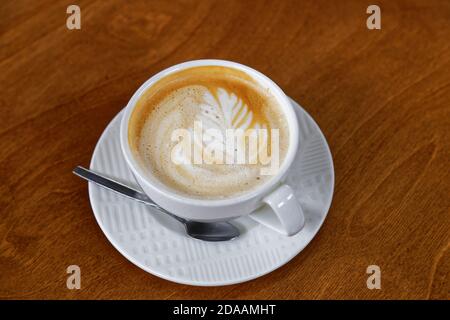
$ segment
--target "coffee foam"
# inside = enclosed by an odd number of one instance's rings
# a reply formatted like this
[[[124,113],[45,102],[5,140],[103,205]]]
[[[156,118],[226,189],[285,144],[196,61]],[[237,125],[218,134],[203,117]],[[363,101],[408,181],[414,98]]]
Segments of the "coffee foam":
[[[172,151],[178,142],[170,140],[175,129],[192,129],[194,121],[201,121],[207,127],[213,127],[222,130],[232,128],[247,129],[256,128],[279,129],[280,141],[280,165],[285,157],[289,140],[287,121],[277,101],[270,93],[246,73],[231,68],[207,66],[191,68],[168,75],[157,82],[140,97],[130,119],[128,136],[131,149],[146,171],[177,193],[191,197],[213,199],[230,197],[250,191],[268,180],[270,176],[261,175],[261,164],[175,164],[171,156]],[[270,134],[267,138],[270,146]]]

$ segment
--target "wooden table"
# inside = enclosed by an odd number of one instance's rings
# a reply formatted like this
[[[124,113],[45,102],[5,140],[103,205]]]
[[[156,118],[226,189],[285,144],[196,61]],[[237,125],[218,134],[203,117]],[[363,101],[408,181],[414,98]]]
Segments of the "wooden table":
[[[81,30],[66,29],[66,8],[72,1],[43,1],[1,1],[0,8],[0,180],[0,298],[105,299],[116,298],[173,299],[196,298],[326,299],[408,299],[449,298],[450,266],[449,164],[450,154],[450,1],[375,1],[381,7],[381,30],[369,30],[366,25],[368,1],[219,1],[75,1],[81,7]],[[87,184],[70,173],[76,164],[88,165],[96,142],[109,121],[123,108],[136,88],[154,73],[179,62],[199,58],[216,58],[232,60],[254,67],[272,78],[316,119],[328,140],[334,159],[336,178],[334,199],[328,217],[317,236],[300,254],[285,266],[259,279],[242,284],[222,287],[200,288],[172,283],[148,274],[126,260],[107,240],[94,219],[87,194]],[[82,273],[82,289],[73,291],[66,288],[66,267],[72,264],[80,265]],[[366,269],[370,264],[381,267],[381,290],[368,290]]]

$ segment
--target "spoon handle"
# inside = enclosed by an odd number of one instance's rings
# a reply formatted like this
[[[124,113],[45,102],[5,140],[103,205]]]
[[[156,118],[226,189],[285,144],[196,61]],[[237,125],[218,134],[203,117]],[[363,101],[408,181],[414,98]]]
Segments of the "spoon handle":
[[[138,191],[118,182],[106,177],[93,172],[81,166],[77,166],[73,171],[74,174],[82,178],[95,183],[100,186],[112,191],[123,196],[130,198],[137,201],[153,207],[159,210],[184,223],[185,220],[172,214],[161,207],[151,200],[148,196],[143,193]]]
[[[74,174],[84,179],[95,183],[100,186],[137,201],[150,205],[157,206],[154,202],[143,193],[133,189],[109,178],[93,172],[81,166],[77,166],[73,171]]]

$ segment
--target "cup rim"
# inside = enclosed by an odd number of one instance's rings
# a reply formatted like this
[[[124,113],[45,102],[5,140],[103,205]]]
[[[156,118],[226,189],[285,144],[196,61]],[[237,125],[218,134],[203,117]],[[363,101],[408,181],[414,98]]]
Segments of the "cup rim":
[[[140,178],[138,183],[145,183],[146,186],[163,196],[177,202],[199,206],[212,207],[231,205],[249,200],[260,195],[264,195],[275,187],[280,181],[290,167],[295,157],[298,147],[298,141],[299,127],[296,115],[292,105],[287,96],[275,82],[260,72],[248,66],[232,61],[216,59],[202,59],[188,61],[174,65],[157,73],[144,82],[135,92],[127,104],[120,126],[120,141],[122,152],[128,165],[132,172]],[[281,100],[288,124],[289,130],[289,146],[284,160],[276,175],[272,176],[268,181],[257,187],[249,191],[239,195],[220,199],[202,199],[185,196],[175,192],[161,182],[159,182],[160,186],[155,185],[147,176],[147,175],[134,157],[128,142],[128,129],[130,117],[141,95],[155,83],[162,78],[170,74],[178,71],[198,66],[221,66],[234,68],[245,72],[256,79],[259,83],[264,84],[271,89],[278,100]]]

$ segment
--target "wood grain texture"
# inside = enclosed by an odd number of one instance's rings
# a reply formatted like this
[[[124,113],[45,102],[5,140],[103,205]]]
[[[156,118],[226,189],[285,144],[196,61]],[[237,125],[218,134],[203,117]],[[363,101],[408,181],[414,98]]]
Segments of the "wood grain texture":
[[[450,287],[450,215],[449,206],[450,184],[450,1],[376,1],[382,11],[382,30],[367,30],[366,23],[368,1],[108,1],[80,0],[82,29],[69,31],[65,25],[67,7],[73,1],[0,1],[0,12],[0,298],[104,299],[119,298],[168,299],[183,298],[340,299],[448,299]],[[138,86],[154,73],[179,62],[199,58],[218,58],[232,60],[254,67],[269,76],[314,117],[328,139],[335,163],[336,183],[332,208],[318,235],[305,250],[285,266],[266,276],[244,284],[212,288],[198,288],[168,282],[146,273],[129,262],[114,249],[99,229],[90,208],[86,183],[70,174],[76,164],[88,165],[97,139],[114,115],[122,109]],[[82,272],[82,290],[71,291],[66,288],[66,267],[72,264],[80,265]],[[382,272],[382,290],[368,290],[366,268],[372,264],[380,265]]]

